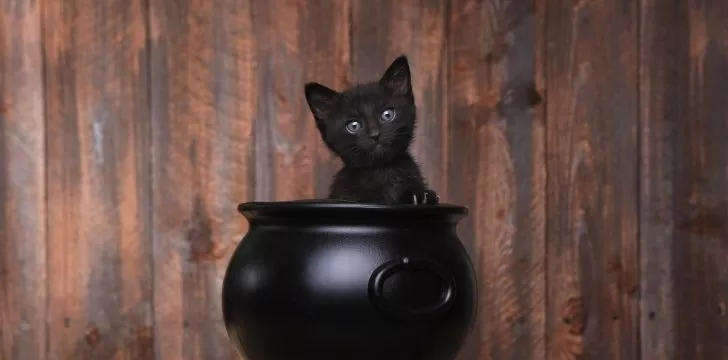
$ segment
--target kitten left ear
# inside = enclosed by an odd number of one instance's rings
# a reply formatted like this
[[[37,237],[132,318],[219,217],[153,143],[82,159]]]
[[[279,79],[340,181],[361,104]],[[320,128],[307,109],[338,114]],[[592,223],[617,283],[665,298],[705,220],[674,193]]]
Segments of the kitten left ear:
[[[312,82],[305,84],[305,96],[310,109],[317,121],[323,121],[327,119],[330,107],[334,102],[339,93],[336,91],[318,83]]]
[[[380,80],[380,85],[392,92],[393,95],[398,96],[402,96],[410,94],[412,91],[411,76],[410,69],[406,55],[401,55],[391,63]]]

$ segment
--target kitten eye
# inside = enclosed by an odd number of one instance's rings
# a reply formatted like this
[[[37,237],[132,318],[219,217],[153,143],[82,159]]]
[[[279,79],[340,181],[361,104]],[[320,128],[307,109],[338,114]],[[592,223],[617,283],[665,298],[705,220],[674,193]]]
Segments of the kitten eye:
[[[396,117],[396,115],[397,115],[395,110],[391,108],[387,108],[382,112],[380,116],[380,120],[383,122],[389,122],[393,121]]]
[[[362,128],[361,124],[357,121],[350,121],[346,126],[346,131],[349,133],[353,135],[357,134],[361,129]]]

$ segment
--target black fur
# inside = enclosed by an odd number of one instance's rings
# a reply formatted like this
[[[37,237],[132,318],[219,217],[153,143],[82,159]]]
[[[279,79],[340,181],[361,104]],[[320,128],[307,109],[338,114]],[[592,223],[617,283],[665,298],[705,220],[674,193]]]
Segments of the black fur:
[[[342,159],[344,166],[336,175],[330,189],[329,198],[359,202],[393,204],[437,204],[439,200],[437,194],[428,188],[419,168],[408,151],[414,135],[416,117],[416,109],[408,61],[405,56],[399,56],[388,68],[379,81],[357,85],[340,93],[319,83],[306,83],[305,96],[323,140],[330,150]]]

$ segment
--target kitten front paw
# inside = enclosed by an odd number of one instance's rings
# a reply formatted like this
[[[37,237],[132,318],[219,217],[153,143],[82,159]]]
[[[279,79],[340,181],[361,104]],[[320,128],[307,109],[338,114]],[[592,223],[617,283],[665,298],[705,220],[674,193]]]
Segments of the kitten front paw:
[[[407,202],[416,205],[437,205],[439,202],[439,195],[431,190],[426,190],[418,192],[413,192],[409,193],[409,201]],[[407,201],[407,199],[404,200]]]

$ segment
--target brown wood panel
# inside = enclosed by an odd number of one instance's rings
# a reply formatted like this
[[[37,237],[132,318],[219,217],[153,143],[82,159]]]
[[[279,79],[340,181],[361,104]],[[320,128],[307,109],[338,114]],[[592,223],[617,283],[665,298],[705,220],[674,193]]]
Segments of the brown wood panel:
[[[476,322],[471,335],[461,351],[458,360],[474,360],[487,353],[481,354],[482,322],[489,312],[481,306],[487,296],[483,291],[482,285],[483,279],[479,251],[480,238],[476,232],[476,222],[482,211],[476,208],[477,186],[476,182],[480,171],[485,171],[484,167],[479,166],[481,142],[477,132],[492,111],[484,99],[488,88],[493,87],[491,78],[493,69],[485,64],[486,47],[493,34],[473,30],[473,26],[482,27],[483,16],[476,9],[482,11],[485,3],[474,0],[459,0],[451,2],[448,16],[447,51],[447,86],[445,92],[448,100],[446,126],[443,136],[445,141],[444,167],[446,176],[446,188],[440,191],[442,201],[469,207],[469,215],[458,225],[458,235],[467,248],[477,272],[479,303]]]
[[[9,360],[40,359],[44,357],[46,342],[46,279],[45,154],[43,79],[41,33],[41,10],[37,1],[22,1],[0,0],[0,358]]]
[[[252,31],[251,5],[248,1],[152,0],[151,5],[151,102],[154,146],[153,171],[154,210],[153,231],[155,330],[157,357],[161,359],[237,359],[223,326],[220,292],[222,280],[230,254],[247,229],[247,223],[236,211],[236,204],[249,200],[252,187],[252,134],[255,104],[267,94],[256,94],[255,85],[257,78],[254,67],[266,65],[262,63],[256,64],[254,51],[256,35]]]
[[[683,170],[675,162],[679,157],[675,141],[686,137],[678,132],[678,128],[685,129],[689,124],[684,99],[689,88],[688,79],[690,72],[688,46],[688,19],[675,9],[680,1],[669,1],[670,7],[655,6],[654,1],[642,1],[640,65],[641,112],[640,215],[641,291],[641,355],[644,360],[676,359],[675,346],[679,340],[675,320],[674,274],[685,269],[672,269],[681,263],[673,259],[674,254],[676,237],[674,226],[676,207],[674,182]],[[680,68],[681,72],[676,76],[675,71]],[[673,41],[663,41],[671,36]]]
[[[305,23],[299,36],[303,46],[300,60],[305,64],[304,82],[315,81],[337,89],[342,89],[351,85],[351,56],[350,52],[351,4],[350,0],[340,0],[336,1],[322,1],[306,2]],[[313,197],[321,198],[326,197],[334,175],[341,166],[340,160],[328,150],[322,141],[301,91],[302,83],[297,83],[295,88],[297,92],[292,93],[298,103],[297,111],[304,111],[296,116],[297,121],[304,119],[308,120],[306,136],[306,147],[310,147],[315,159],[314,184]]]
[[[254,194],[255,200],[290,200],[326,196],[334,173],[338,170],[340,162],[327,149],[321,140],[304,96],[304,82],[315,81],[336,88],[342,88],[350,83],[349,31],[350,1],[331,1],[303,2],[284,0],[269,1],[254,1],[254,33],[259,34],[256,59],[259,65],[256,89],[261,98],[257,105],[254,128],[255,155]]]
[[[535,35],[541,34],[542,13],[536,13],[533,4],[516,1],[477,1],[459,0],[452,2],[450,18],[450,73],[449,90],[451,101],[449,117],[448,184],[449,195],[454,202],[465,204],[471,208],[470,223],[461,228],[462,237],[472,237],[473,244],[472,255],[479,273],[480,301],[474,348],[467,359],[542,359],[544,354],[545,306],[545,266],[544,251],[545,197],[544,128],[539,94],[535,87],[542,87],[540,66],[536,62],[540,41]]]
[[[43,20],[45,51],[47,138],[48,240],[48,359],[154,359],[151,292],[150,184],[149,163],[150,140],[148,106],[146,9],[143,0],[101,2],[86,0],[44,2]]]
[[[638,2],[586,1],[549,1],[546,11],[546,40],[547,152],[547,233],[548,275],[547,343],[548,359],[635,359],[639,358],[638,296],[639,274],[637,232],[638,200],[637,155],[638,98],[637,94],[638,40]]]
[[[447,156],[448,127],[446,122],[448,98],[446,91],[447,57],[446,37],[447,31],[447,0],[409,0],[399,1],[375,0],[352,0],[351,49],[351,66],[353,83],[358,83],[378,80],[394,59],[403,54],[407,55],[411,69],[413,86],[417,108],[417,119],[415,139],[411,149],[431,187],[440,194],[442,201],[448,201],[445,165]]]
[[[728,3],[717,1],[663,1],[643,0],[641,65],[642,150],[641,165],[641,229],[642,276],[641,289],[642,358],[647,359],[728,359],[728,269],[725,265],[728,254],[728,162],[728,104],[726,100],[728,64]]]

